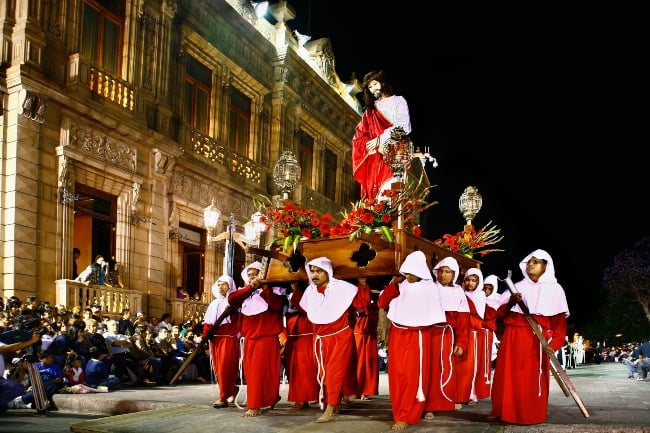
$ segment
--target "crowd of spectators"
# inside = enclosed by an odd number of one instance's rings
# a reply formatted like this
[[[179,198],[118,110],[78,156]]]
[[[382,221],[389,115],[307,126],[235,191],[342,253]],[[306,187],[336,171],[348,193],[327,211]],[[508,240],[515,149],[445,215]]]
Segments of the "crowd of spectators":
[[[12,400],[0,404],[0,413],[8,408],[23,408],[32,407],[31,385],[26,371],[28,363],[36,363],[43,378],[54,370],[61,372],[60,376],[47,391],[52,410],[51,394],[58,392],[78,393],[105,392],[122,387],[141,386],[152,386],[169,383],[190,354],[199,346],[203,318],[197,313],[181,324],[174,324],[172,315],[166,312],[159,318],[149,318],[144,311],[138,311],[135,315],[126,307],[119,318],[113,318],[101,312],[101,305],[93,304],[86,308],[75,307],[69,309],[62,305],[51,306],[47,301],[38,301],[35,296],[27,296],[24,301],[14,296],[4,301],[0,296],[0,345],[7,349],[10,345],[20,342],[30,342],[19,345],[20,349],[10,353],[5,350],[0,354],[4,361],[1,375],[3,380],[19,383],[23,392]],[[211,375],[208,355],[205,351],[195,356],[190,366],[184,369],[177,382],[197,382],[204,383]]]
[[[650,368],[650,340],[646,338],[641,342],[633,342],[614,345],[608,345],[597,343],[594,355],[596,357],[595,362],[598,364],[602,362],[612,362],[621,363],[626,366],[627,377],[631,379],[636,379],[639,381],[648,381],[648,375]]]

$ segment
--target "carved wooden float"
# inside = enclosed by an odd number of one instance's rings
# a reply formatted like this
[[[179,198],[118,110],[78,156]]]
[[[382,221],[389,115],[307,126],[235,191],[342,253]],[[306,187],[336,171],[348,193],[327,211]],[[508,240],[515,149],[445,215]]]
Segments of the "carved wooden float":
[[[459,263],[462,276],[469,267],[480,267],[480,261],[450,251],[424,238],[413,235],[401,229],[393,229],[394,242],[390,243],[379,233],[365,234],[350,242],[348,236],[301,240],[294,255],[292,249],[283,253],[281,246],[271,250],[248,247],[248,252],[264,258],[265,267],[262,271],[263,282],[270,284],[282,284],[297,281],[308,282],[308,277],[304,266],[307,261],[324,256],[328,257],[332,262],[335,277],[339,279],[352,280],[361,277],[388,277],[399,274],[398,270],[407,254],[417,250],[422,251],[426,255],[430,269],[441,259],[448,256],[454,257]]]

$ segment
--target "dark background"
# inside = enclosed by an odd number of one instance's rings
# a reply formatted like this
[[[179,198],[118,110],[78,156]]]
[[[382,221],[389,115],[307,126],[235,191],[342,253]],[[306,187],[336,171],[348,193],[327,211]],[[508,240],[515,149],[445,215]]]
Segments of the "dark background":
[[[476,185],[483,198],[483,207],[473,222],[478,229],[492,220],[506,237],[498,246],[506,250],[483,256],[482,273],[504,277],[512,269],[514,282],[523,278],[517,264],[537,247],[548,251],[554,261],[558,280],[566,290],[575,330],[590,320],[596,320],[606,305],[599,304],[603,272],[621,250],[633,247],[634,242],[650,233],[646,211],[648,196],[647,162],[649,85],[648,48],[650,39],[648,2],[502,2],[497,5],[451,1],[429,2],[370,2],[346,0],[290,0],[298,15],[288,26],[315,39],[329,37],[333,46],[337,73],[344,82],[378,68],[386,73],[396,93],[404,96],[409,104],[415,146],[428,147],[439,163],[438,169],[428,168],[433,189],[431,198],[440,202],[426,213],[423,223],[424,235],[431,240],[462,230],[465,221],[458,209],[458,199],[467,185]]]

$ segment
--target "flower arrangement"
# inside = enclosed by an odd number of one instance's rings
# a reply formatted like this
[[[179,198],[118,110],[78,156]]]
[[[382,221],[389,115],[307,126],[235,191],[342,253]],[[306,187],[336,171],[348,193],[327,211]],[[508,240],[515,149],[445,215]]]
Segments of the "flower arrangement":
[[[434,202],[427,202],[427,196],[432,186],[422,186],[421,179],[417,182],[408,182],[402,191],[391,190],[383,190],[380,200],[363,200],[352,204],[352,208],[349,213],[343,212],[343,219],[335,228],[335,232],[340,235],[349,235],[350,242],[364,233],[368,234],[375,230],[379,230],[385,239],[389,242],[393,242],[392,221],[400,217],[403,218],[403,229],[417,236],[421,236],[421,230],[418,224],[420,212],[438,203]]]
[[[286,200],[282,206],[275,206],[267,196],[260,196],[256,202],[258,208],[266,215],[268,223],[274,225],[277,231],[277,236],[269,246],[281,244],[284,252],[288,251],[290,247],[296,250],[301,238],[312,239],[327,237],[348,235],[351,242],[364,233],[369,234],[377,229],[388,242],[393,242],[392,222],[400,216],[403,220],[403,226],[405,230],[417,236],[421,236],[421,231],[418,225],[419,213],[438,202],[427,202],[427,196],[432,186],[422,184],[422,177],[417,182],[409,181],[401,191],[385,190],[382,197],[377,200],[361,200],[353,203],[350,212],[342,212],[342,220],[336,224],[332,215],[327,213],[320,215],[313,209]]]
[[[504,236],[500,235],[500,229],[495,225],[491,226],[492,220],[479,230],[476,231],[473,226],[463,231],[461,231],[453,235],[449,234],[445,234],[442,238],[434,241],[434,243],[455,252],[466,256],[472,258],[475,252],[483,256],[493,252],[504,251],[503,249],[492,248],[482,249],[495,244],[502,240]]]
[[[287,252],[290,246],[296,249],[301,238],[305,238],[310,239],[330,236],[333,220],[333,216],[327,213],[320,215],[313,209],[288,201],[281,207],[266,206],[266,211],[267,219],[279,230],[278,236],[272,243],[272,245],[282,242],[283,251]],[[266,203],[271,203],[268,199]]]

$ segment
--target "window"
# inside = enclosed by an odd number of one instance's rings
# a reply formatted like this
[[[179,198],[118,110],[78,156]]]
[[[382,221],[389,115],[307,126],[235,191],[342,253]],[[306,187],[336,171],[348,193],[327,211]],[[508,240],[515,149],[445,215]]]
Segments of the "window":
[[[238,154],[248,157],[252,157],[249,154],[251,111],[251,99],[237,90],[232,88],[230,99],[230,115],[229,146]]]
[[[311,187],[314,147],[314,139],[305,132],[301,130],[299,133],[298,154],[299,164],[301,168],[302,178],[302,183],[306,186]]]
[[[335,200],[336,196],[336,187],[337,157],[335,153],[329,150],[325,150],[324,166],[325,174],[323,177],[324,181],[323,186],[323,194],[331,200]]]
[[[210,70],[192,57],[187,57],[184,81],[184,102],[183,119],[185,123],[190,125],[206,135],[209,131],[209,124],[210,102],[212,75]]]
[[[120,69],[125,17],[125,0],[84,0],[83,7],[81,47],[81,55],[94,62],[106,71],[117,75]]]

